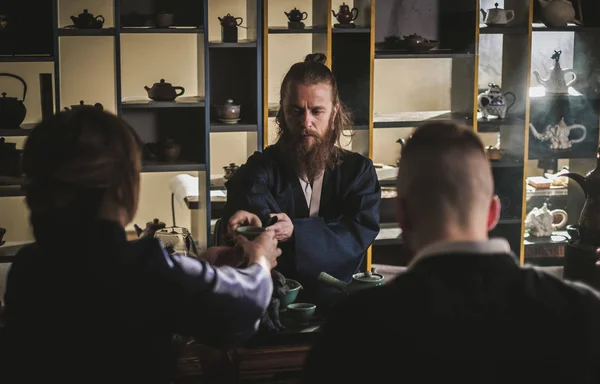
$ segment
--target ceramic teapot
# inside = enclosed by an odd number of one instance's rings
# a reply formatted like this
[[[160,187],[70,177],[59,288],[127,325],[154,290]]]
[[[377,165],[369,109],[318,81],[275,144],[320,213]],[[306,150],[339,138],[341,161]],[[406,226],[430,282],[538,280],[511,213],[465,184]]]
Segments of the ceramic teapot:
[[[541,8],[541,17],[544,24],[549,27],[566,27],[568,23],[580,24],[580,22],[575,19],[576,14],[572,2],[569,0],[538,0]]]
[[[67,107],[63,108],[67,111],[75,109],[84,108],[96,108],[102,111],[103,109],[104,111],[103,105],[100,103],[95,103],[94,105],[90,105],[84,104],[84,102],[85,101],[81,100],[78,105],[72,105],[69,107]]]
[[[551,57],[554,61],[554,65],[549,76],[543,80],[537,70],[533,71],[539,84],[544,87],[547,93],[568,93],[568,87],[574,83],[577,77],[574,71],[569,68],[562,69],[559,61],[562,51],[558,50],[557,52],[556,49]],[[571,79],[567,81],[566,78],[567,74],[571,76]]]
[[[334,10],[332,10],[332,14],[337,20],[341,24],[349,24],[357,18],[358,14],[358,9],[354,8],[350,9],[348,5],[344,2],[339,8],[339,12],[336,14]]]
[[[166,83],[164,79],[160,79],[160,83],[154,83],[151,88],[144,86],[144,88],[147,92],[149,98],[155,101],[173,101],[178,97],[184,94],[185,90],[182,86],[174,86],[170,83]],[[176,92],[179,90],[181,92]]]
[[[361,273],[353,274],[351,282],[344,282],[324,272],[320,273],[317,278],[318,281],[336,288],[347,294],[351,294],[358,291],[383,285],[384,279],[383,275],[375,273],[374,269]]]
[[[284,11],[284,13],[290,22],[299,22],[307,19],[308,15],[307,12],[301,12],[301,11],[294,8],[294,9],[289,12],[289,13]]]
[[[224,179],[229,180],[235,173],[239,168],[239,166],[234,163],[230,163],[228,166],[224,166],[223,168],[225,172],[224,177]]]
[[[500,87],[491,82],[487,84],[490,89],[478,95],[478,106],[484,118],[488,119],[490,115],[503,119],[505,118],[508,111],[516,101],[516,96],[511,92],[502,93]],[[512,102],[508,105],[505,97],[509,95],[512,96]]]
[[[567,212],[561,209],[549,210],[545,202],[541,208],[534,207],[527,215],[525,222],[525,227],[529,232],[530,235],[536,237],[546,237],[551,236],[553,231],[560,229],[566,225],[568,218]],[[554,215],[560,216],[561,220],[556,225],[554,222]]]
[[[490,26],[497,25],[503,25],[507,24],[514,19],[515,15],[513,10],[506,10],[498,7],[498,3],[495,3],[495,8],[491,8],[486,11],[482,9],[480,9],[483,16],[483,21],[486,25]]]
[[[554,125],[547,125],[543,133],[538,132],[534,125],[530,122],[530,130],[535,138],[541,141],[550,141],[550,149],[567,149],[572,147],[572,144],[580,143],[585,139],[587,131],[585,126],[580,124],[567,125],[563,116],[558,123]],[[582,131],[581,137],[574,139],[569,139],[570,133],[573,129],[578,129]]]
[[[27,111],[24,103],[27,91],[27,84],[22,78],[16,75],[8,73],[0,73],[0,76],[12,77],[20,81],[23,86],[23,95],[21,100],[15,97],[7,97],[7,92],[2,92],[2,96],[0,99],[0,129],[18,129],[26,117]]]
[[[222,27],[227,28],[235,28],[243,23],[243,18],[239,17],[235,17],[231,15],[228,13],[227,15],[222,17],[223,18],[219,17],[218,18]],[[239,23],[238,21],[239,18]]]
[[[82,13],[77,16],[72,16],[70,17],[73,22],[74,26],[79,29],[101,29],[105,21],[104,17],[102,15],[94,16],[93,14],[89,13],[87,9],[84,9]]]
[[[565,173],[564,176],[568,177],[576,182],[580,186],[584,193],[586,199],[579,217],[577,227],[579,241],[584,244],[596,247],[600,247],[600,146],[597,150],[597,163],[595,168],[584,176],[576,173]]]
[[[241,109],[240,104],[235,104],[233,99],[229,99],[222,105],[216,106],[217,114],[218,118],[223,119],[238,119],[240,115]]]

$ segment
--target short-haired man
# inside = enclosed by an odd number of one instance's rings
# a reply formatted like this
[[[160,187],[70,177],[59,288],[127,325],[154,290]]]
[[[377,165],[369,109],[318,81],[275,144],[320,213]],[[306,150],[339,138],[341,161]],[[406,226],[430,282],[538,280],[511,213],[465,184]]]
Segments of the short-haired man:
[[[500,203],[494,192],[492,171],[479,138],[472,130],[451,123],[437,122],[418,127],[404,146],[398,172],[398,218],[405,244],[415,254],[407,270],[387,285],[355,293],[330,316],[307,360],[305,374],[306,383],[333,382],[365,382],[385,381],[392,376],[395,382],[418,383],[595,383],[600,382],[600,301],[596,292],[583,285],[565,282],[532,268],[522,267],[504,239],[488,239],[488,233],[499,221]]]

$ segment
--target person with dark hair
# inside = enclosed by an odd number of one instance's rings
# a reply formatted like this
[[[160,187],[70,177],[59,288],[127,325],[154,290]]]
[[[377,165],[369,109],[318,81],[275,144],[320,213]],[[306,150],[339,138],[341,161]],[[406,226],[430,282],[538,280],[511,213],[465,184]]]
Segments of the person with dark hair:
[[[208,346],[228,347],[241,345],[257,331],[260,319],[269,304],[273,288],[270,273],[281,253],[273,232],[264,233],[252,242],[238,236],[238,259],[229,261],[235,265],[244,261],[246,267],[214,266],[207,262],[227,249],[209,249],[205,260],[167,253],[157,238],[149,236],[128,243],[124,227],[132,220],[137,210],[141,164],[141,144],[134,130],[120,118],[93,108],[80,108],[59,113],[35,126],[25,143],[22,164],[25,177],[25,191],[35,242],[19,250],[8,273],[5,297],[5,323],[1,330],[0,353],[0,380],[3,384],[57,381],[63,383],[170,383],[174,378],[175,360],[173,338],[178,335],[191,337]],[[254,221],[254,215],[239,211],[235,216]]]
[[[347,282],[364,266],[364,255],[379,232],[379,209],[381,198],[381,190],[372,161],[365,156],[341,148],[341,137],[353,129],[350,116],[340,99],[335,77],[325,64],[326,58],[322,53],[308,54],[305,61],[293,64],[282,81],[280,93],[280,107],[276,119],[278,127],[278,141],[261,152],[254,153],[227,182],[227,202],[225,207],[224,222],[235,212],[240,209],[255,213],[264,225],[276,218],[278,222],[268,227],[274,231],[283,251],[277,269],[287,278],[298,280],[303,286],[297,301],[306,301],[317,304],[317,311],[324,311],[337,301],[340,291],[316,280],[321,271]],[[228,223],[228,231],[232,234],[239,222],[231,219]]]
[[[481,141],[472,129],[449,122],[432,122],[417,128],[404,146],[399,163],[397,183],[397,214],[405,245],[413,255],[407,270],[385,285],[357,292],[337,308],[324,325],[306,360],[303,381],[307,383],[392,381],[435,384],[443,382],[478,383],[600,383],[600,341],[598,329],[600,322],[600,295],[585,285],[564,281],[531,267],[522,267],[505,239],[487,237],[499,220],[500,202],[494,194],[494,178]]]

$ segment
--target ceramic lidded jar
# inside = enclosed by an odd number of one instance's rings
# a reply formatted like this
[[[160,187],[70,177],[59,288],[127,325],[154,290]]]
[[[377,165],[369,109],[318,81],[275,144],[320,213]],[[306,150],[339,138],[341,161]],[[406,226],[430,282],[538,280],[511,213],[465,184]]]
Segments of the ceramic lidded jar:
[[[223,105],[217,106],[217,113],[219,118],[224,119],[238,119],[240,115],[241,110],[241,106],[234,103],[233,99],[228,99]]]

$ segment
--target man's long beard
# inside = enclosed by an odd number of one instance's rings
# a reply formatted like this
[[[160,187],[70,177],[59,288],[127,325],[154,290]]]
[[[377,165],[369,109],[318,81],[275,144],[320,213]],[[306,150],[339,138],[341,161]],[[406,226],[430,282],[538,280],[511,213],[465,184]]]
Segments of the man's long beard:
[[[329,165],[330,161],[335,154],[335,147],[332,138],[333,134],[333,130],[328,130],[325,137],[311,136],[314,141],[313,145],[309,148],[309,142],[302,137],[302,132],[296,135],[292,134],[289,130],[283,129],[279,140],[282,144],[284,149],[284,154],[289,164],[297,173],[301,177],[307,182],[312,183],[324,170]]]

